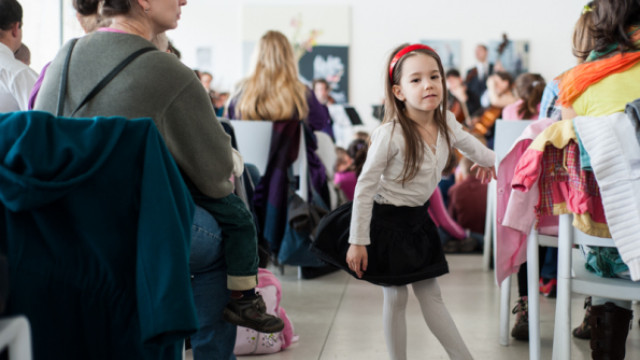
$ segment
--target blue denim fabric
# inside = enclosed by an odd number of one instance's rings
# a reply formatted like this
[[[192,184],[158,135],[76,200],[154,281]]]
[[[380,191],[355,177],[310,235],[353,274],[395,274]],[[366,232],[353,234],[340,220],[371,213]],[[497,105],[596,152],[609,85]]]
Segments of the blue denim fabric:
[[[200,207],[196,207],[192,229],[190,261],[190,268],[192,279],[192,286],[197,314],[200,327],[197,333],[191,336],[191,342],[194,360],[209,360],[213,359],[228,360],[235,360],[236,358],[233,352],[236,336],[236,326],[224,321],[222,317],[223,310],[229,299],[230,293],[227,287],[227,277],[221,231],[217,221],[206,211]]]
[[[558,249],[554,247],[548,247],[546,250],[544,262],[541,267],[540,272],[540,276],[546,279],[550,279],[557,278],[557,261]]]

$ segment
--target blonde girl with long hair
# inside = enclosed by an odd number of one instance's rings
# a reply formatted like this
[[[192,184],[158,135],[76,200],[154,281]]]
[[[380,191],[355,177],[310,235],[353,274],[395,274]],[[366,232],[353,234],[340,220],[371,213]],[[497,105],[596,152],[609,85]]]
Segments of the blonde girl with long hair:
[[[253,58],[254,66],[252,73],[241,83],[237,92],[230,101],[228,112],[228,117],[232,119],[280,121],[293,120],[303,120],[314,130],[322,130],[332,135],[328,111],[325,107],[320,104],[311,90],[299,80],[297,63],[294,57],[293,49],[289,41],[280,31],[268,31],[263,35],[258,44]]]
[[[357,183],[353,203],[342,206],[328,216],[320,228],[314,245],[324,259],[342,268],[357,278],[382,286],[384,298],[383,313],[384,332],[390,358],[396,360],[407,359],[407,347],[405,314],[410,283],[420,304],[425,321],[452,359],[471,359],[471,355],[444,304],[436,278],[449,272],[436,227],[428,214],[428,201],[437,186],[452,149],[457,148],[466,156],[477,163],[478,175],[485,182],[495,177],[494,153],[463,129],[452,113],[446,110],[446,84],[441,60],[433,48],[420,44],[404,44],[393,51],[385,68],[386,88],[385,116],[382,125],[373,132],[367,158]]]

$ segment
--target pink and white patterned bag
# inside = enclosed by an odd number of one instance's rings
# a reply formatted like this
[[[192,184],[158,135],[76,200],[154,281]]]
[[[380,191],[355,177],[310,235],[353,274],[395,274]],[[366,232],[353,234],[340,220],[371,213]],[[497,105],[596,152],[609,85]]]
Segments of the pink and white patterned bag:
[[[260,268],[258,274],[258,285],[255,290],[262,295],[267,309],[267,313],[280,317],[284,322],[285,326],[282,332],[274,333],[263,333],[244,327],[239,326],[237,330],[236,341],[234,349],[234,355],[266,354],[278,352],[287,348],[293,343],[298,341],[298,336],[294,334],[293,326],[284,309],[280,307],[282,291],[280,282],[275,275],[266,269]]]

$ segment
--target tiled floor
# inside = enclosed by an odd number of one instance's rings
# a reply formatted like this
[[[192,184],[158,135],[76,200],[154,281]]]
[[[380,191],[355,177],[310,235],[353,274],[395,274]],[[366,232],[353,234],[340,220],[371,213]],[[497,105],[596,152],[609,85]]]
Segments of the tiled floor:
[[[279,275],[283,288],[282,306],[286,309],[300,338],[299,342],[282,352],[270,355],[243,356],[238,359],[255,360],[295,360],[364,359],[369,360],[388,359],[382,328],[382,292],[379,287],[352,278],[342,271],[312,280],[298,280],[296,267],[286,268],[284,275]],[[498,345],[499,298],[500,292],[494,281],[493,272],[483,272],[480,255],[449,255],[448,259],[451,273],[439,278],[444,300],[475,359],[510,360],[528,358],[528,343],[512,340],[508,348]],[[445,351],[428,329],[423,319],[416,300],[411,294],[407,312],[408,336],[408,359],[448,359]],[[542,359],[551,359],[555,299],[541,298]],[[640,359],[640,331],[636,316],[626,344],[627,359]],[[589,344],[586,340],[572,339],[572,359],[590,359]],[[582,319],[583,314],[582,306],[584,298],[575,294],[572,300],[572,324],[577,325]],[[518,295],[513,277],[512,300]],[[640,306],[634,304],[634,314],[640,314]]]

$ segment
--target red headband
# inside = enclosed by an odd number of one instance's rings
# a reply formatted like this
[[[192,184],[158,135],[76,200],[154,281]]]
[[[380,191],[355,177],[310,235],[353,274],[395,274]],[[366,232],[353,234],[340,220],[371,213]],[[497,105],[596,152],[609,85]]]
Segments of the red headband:
[[[420,44],[412,44],[414,45],[409,45],[400,50],[393,58],[389,66],[389,75],[390,79],[393,79],[393,72],[396,64],[402,57],[408,53],[419,49],[423,49],[431,51],[435,53],[434,49],[426,45]]]

